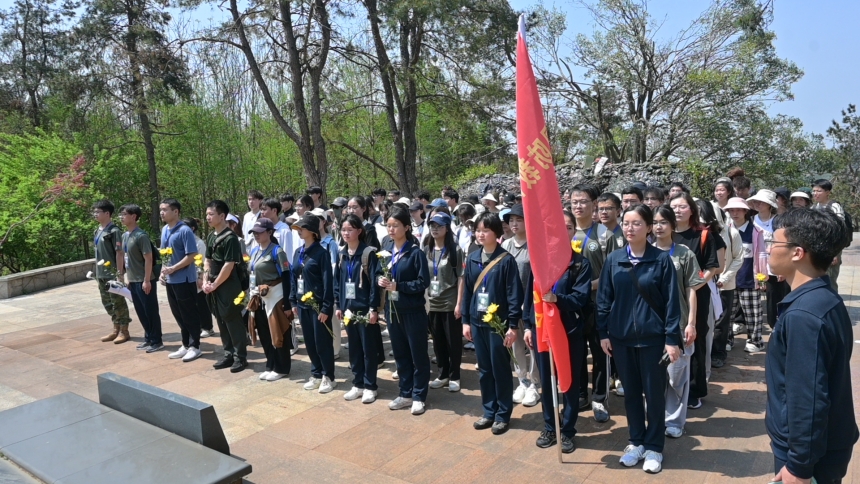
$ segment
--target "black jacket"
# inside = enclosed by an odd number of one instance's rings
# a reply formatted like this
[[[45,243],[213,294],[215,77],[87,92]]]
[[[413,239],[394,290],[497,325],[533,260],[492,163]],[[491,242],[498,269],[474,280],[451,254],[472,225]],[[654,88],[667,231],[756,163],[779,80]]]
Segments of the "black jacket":
[[[289,298],[291,306],[307,309],[311,308],[301,301],[302,294],[297,294],[297,281],[299,277],[303,277],[305,293],[312,292],[320,308],[320,313],[331,316],[333,312],[334,297],[331,258],[329,252],[316,242],[304,251],[304,245],[295,251],[291,273],[291,284]]]
[[[507,257],[490,270],[486,277],[485,287],[488,294],[490,304],[499,304],[498,313],[500,319],[513,329],[517,328],[523,312],[524,293],[515,258],[511,256]],[[463,324],[473,324],[479,326],[489,326],[481,320],[485,313],[477,310],[478,298],[474,293],[474,286],[484,266],[481,261],[483,250],[477,250],[467,256],[464,271],[464,290],[461,307]],[[503,254],[508,254],[499,244],[486,263],[488,264]]]
[[[425,311],[425,292],[431,281],[426,257],[417,245],[408,241],[402,246],[403,255],[398,257],[396,269],[393,273],[399,298],[397,302],[392,302],[389,297],[385,300],[388,308],[393,304],[398,312]],[[393,241],[385,249],[394,254]]]
[[[592,273],[590,263],[580,253],[572,252],[572,257],[569,265],[558,281],[553,290],[557,298],[556,304],[559,308],[562,321],[568,335],[582,330],[585,319],[585,310],[593,310],[591,303],[591,285]],[[523,318],[526,329],[535,330],[533,286],[534,280],[530,273],[528,280],[526,292]]]
[[[342,311],[351,310],[355,312],[359,311],[366,313],[371,308],[378,308],[380,304],[380,295],[382,288],[378,286],[377,280],[380,275],[380,267],[379,260],[374,252],[368,256],[367,272],[365,273],[361,264],[362,255],[367,245],[360,241],[354,256],[349,256],[347,247],[343,247],[340,251],[334,273],[334,296],[338,306]],[[352,281],[356,287],[355,299],[346,299],[346,285],[349,281],[350,269],[352,276]]]

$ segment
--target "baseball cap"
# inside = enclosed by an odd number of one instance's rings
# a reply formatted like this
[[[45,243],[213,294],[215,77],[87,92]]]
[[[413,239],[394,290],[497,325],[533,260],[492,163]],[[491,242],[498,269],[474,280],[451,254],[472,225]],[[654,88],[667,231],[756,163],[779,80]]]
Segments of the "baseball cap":
[[[249,230],[249,234],[253,232],[260,233],[264,232],[268,230],[274,230],[274,225],[270,219],[261,217],[255,223],[253,227]]]

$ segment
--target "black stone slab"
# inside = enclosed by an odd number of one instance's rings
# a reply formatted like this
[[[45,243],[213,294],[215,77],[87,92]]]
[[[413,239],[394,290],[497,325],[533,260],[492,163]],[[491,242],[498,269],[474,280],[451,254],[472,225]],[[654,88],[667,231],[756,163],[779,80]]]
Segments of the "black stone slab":
[[[0,448],[29,439],[38,435],[111,411],[111,409],[97,405],[93,402],[74,393],[65,393],[0,412]]]
[[[104,373],[97,376],[99,399],[101,404],[145,422],[230,456],[229,446],[213,406],[209,404],[128,378],[111,373]]]
[[[239,481],[242,477],[250,473],[250,465],[236,458],[226,458],[219,453],[175,435],[169,434],[163,439],[150,443],[121,456],[100,463],[56,481],[59,484],[102,484],[133,483],[167,483],[186,484],[203,482],[210,483],[230,483]]]

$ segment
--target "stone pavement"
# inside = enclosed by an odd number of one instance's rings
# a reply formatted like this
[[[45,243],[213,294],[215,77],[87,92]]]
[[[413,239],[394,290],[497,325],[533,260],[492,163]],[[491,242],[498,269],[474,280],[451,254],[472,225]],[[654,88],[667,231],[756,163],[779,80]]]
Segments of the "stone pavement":
[[[662,474],[648,475],[639,468],[625,469],[617,462],[628,436],[622,398],[610,397],[611,422],[598,425],[587,411],[580,414],[575,452],[565,456],[565,464],[557,464],[555,448],[544,450],[533,445],[543,424],[539,407],[515,407],[511,430],[502,436],[471,429],[481,410],[474,353],[465,352],[461,393],[430,389],[426,414],[415,417],[408,410],[390,411],[386,403],[397,394],[396,382],[391,379],[392,360],[380,372],[379,401],[370,405],[342,400],[349,387],[348,350],[343,349],[337,365],[337,390],[326,395],[301,390],[311,366],[303,349],[294,357],[291,377],[277,382],[258,381],[264,358],[260,347],[249,349],[250,369],[237,374],[210,368],[218,355],[219,337],[203,339],[204,357],[189,363],[167,359],[167,353],[179,346],[178,328],[172,318],[161,287],[159,297],[167,350],[148,355],[134,349],[143,332],[136,320],[131,327],[134,342],[118,345],[98,341],[107,332],[111,322],[100,306],[96,283],[89,281],[0,302],[0,410],[70,390],[97,402],[96,374],[110,371],[213,404],[224,428],[233,454],[250,462],[254,470],[247,481],[255,483],[303,482],[537,482],[562,479],[566,482],[609,483],[625,482],[664,483],[768,482],[773,461],[763,421],[766,392],[764,381],[764,354],[747,355],[738,344],[722,369],[713,370],[709,392],[702,408],[690,411],[685,435],[677,440],[667,438]],[[860,320],[860,240],[845,252],[845,262],[838,282],[854,323]],[[853,460],[845,483],[860,482],[860,459]],[[855,389],[859,389],[860,357],[856,351],[852,359]],[[860,329],[855,328],[855,338],[860,344]]]

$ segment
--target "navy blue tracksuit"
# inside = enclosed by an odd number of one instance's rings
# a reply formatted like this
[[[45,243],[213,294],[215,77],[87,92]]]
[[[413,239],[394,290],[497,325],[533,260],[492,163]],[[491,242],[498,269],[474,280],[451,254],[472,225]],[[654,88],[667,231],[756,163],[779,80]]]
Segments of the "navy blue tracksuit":
[[[601,339],[610,339],[612,350],[625,391],[625,405],[631,444],[661,453],[665,442],[665,390],[667,382],[667,371],[659,364],[665,345],[681,346],[679,325],[680,319],[679,293],[674,265],[668,253],[647,244],[644,254],[634,268],[626,250],[616,250],[608,256],[600,277],[597,299],[597,328]],[[640,294],[633,282],[635,276],[641,290],[648,295],[656,311]],[[647,399],[647,427],[645,403]]]
[[[338,306],[344,313],[348,310],[355,314],[369,315],[370,308],[379,308],[381,288],[376,284],[380,265],[377,257],[373,253],[368,257],[367,272],[362,269],[361,260],[363,252],[367,246],[364,242],[360,242],[354,254],[350,256],[347,245],[340,250],[334,273],[334,296]],[[352,323],[346,325],[349,347],[350,366],[353,373],[353,387],[377,391],[377,359],[379,350],[380,328],[378,324],[365,324]],[[349,283],[355,284],[355,298],[347,299],[346,288]]]
[[[854,411],[850,362],[853,348],[852,323],[843,301],[831,287],[828,276],[811,280],[791,291],[778,305],[779,315],[768,344],[766,360],[767,406],[765,422],[774,455],[775,474],[785,465],[793,475],[802,478],[814,478],[821,484],[838,483],[845,476],[854,445],[858,439],[858,431]]]
[[[578,415],[579,386],[574,378],[579,377],[585,349],[583,337],[585,320],[584,311],[591,299],[591,282],[592,274],[590,264],[581,254],[573,252],[570,264],[553,289],[562,320],[568,336],[568,345],[573,381],[568,391],[563,394],[564,409],[561,419],[561,435],[572,438],[576,432],[575,426]],[[533,293],[533,278],[530,274],[527,287],[524,314],[525,329],[531,330],[534,344],[532,350],[536,352],[542,386],[541,391],[541,400],[546,432],[556,432],[552,393],[555,389],[547,383],[551,382],[550,353],[537,351],[537,333],[535,329],[535,322],[533,298],[527,296]]]
[[[301,247],[295,251],[291,273],[291,283],[289,299],[292,307],[298,308],[299,318],[304,338],[305,345],[311,361],[311,373],[314,378],[320,378],[324,375],[333,380],[335,371],[333,341],[332,335],[324,326],[331,328],[334,299],[331,255],[318,242],[314,242],[309,248]],[[301,301],[302,295],[313,291],[314,298],[319,305],[320,313],[328,315],[329,319],[325,324],[318,321],[318,313]],[[297,286],[300,277],[304,283],[304,292],[299,294]]]
[[[399,378],[400,397],[425,402],[429,388],[430,366],[427,337],[429,322],[425,307],[425,292],[431,280],[425,254],[412,242],[406,241],[400,251],[395,251],[392,244],[387,248],[393,255],[392,277],[397,284],[396,289],[399,295],[398,301],[391,301],[389,292],[385,307],[389,333]]]
[[[464,290],[461,309],[463,324],[470,324],[479,370],[479,377],[483,410],[483,417],[498,422],[510,422],[513,405],[513,380],[509,350],[505,347],[503,338],[496,334],[487,323],[481,321],[486,311],[478,311],[478,296],[474,289],[479,276],[485,266],[482,260],[483,250],[476,250],[467,257],[464,273]],[[498,316],[511,329],[517,329],[522,313],[524,294],[515,258],[509,255],[491,269],[479,286],[477,292],[487,292],[489,304],[498,304]],[[499,245],[489,257],[487,265],[497,258],[508,253]]]

